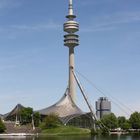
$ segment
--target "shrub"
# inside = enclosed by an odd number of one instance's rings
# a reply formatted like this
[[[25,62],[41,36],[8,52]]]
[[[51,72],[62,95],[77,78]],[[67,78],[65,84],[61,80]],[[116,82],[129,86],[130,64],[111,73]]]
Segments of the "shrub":
[[[45,127],[48,128],[54,128],[59,126],[60,125],[60,121],[58,117],[59,116],[55,114],[51,114],[47,116],[45,120]]]
[[[0,133],[4,132],[6,129],[5,125],[4,124],[0,118]]]

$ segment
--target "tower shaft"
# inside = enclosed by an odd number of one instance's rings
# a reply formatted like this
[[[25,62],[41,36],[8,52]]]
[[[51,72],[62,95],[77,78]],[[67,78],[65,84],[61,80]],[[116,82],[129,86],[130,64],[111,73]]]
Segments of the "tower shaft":
[[[67,16],[65,17],[69,20],[68,21],[64,23],[64,30],[67,34],[64,35],[64,45],[68,47],[69,49],[69,95],[70,95],[72,100],[75,102],[76,96],[76,82],[74,76],[72,72],[73,71],[75,66],[74,65],[74,48],[79,45],[79,36],[75,34],[78,30],[79,32],[79,24],[74,20],[76,17],[73,12],[73,4],[72,0],[69,0],[69,11]]]
[[[74,61],[74,48],[72,47],[70,48],[69,49],[69,93],[70,95],[74,102],[76,98],[75,95],[76,97],[75,93],[76,95],[76,88],[75,84],[76,84],[74,76],[72,72],[74,69],[74,64],[75,66]]]

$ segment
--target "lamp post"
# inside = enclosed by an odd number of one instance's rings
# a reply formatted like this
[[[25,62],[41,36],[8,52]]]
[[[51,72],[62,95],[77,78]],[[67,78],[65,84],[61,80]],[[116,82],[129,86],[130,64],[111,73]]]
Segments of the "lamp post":
[[[32,126],[33,130],[35,130],[34,119],[34,114],[33,113],[31,114],[32,120]]]

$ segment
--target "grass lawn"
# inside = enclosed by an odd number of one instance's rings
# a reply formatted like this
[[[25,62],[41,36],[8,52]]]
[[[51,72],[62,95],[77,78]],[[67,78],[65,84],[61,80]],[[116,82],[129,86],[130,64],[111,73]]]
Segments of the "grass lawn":
[[[71,126],[60,126],[58,127],[49,129],[45,129],[41,131],[43,132],[40,134],[47,135],[86,135],[91,133],[91,131],[89,129],[79,128]]]

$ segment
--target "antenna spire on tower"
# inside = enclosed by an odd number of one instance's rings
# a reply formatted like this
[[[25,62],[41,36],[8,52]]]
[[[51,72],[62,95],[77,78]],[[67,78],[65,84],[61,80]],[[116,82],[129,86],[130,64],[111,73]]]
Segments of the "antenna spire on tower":
[[[70,20],[72,20],[77,17],[74,15],[73,8],[73,0],[69,0],[69,11],[67,16],[66,17]]]
[[[73,1],[71,0],[69,0],[69,15],[73,15]]]

